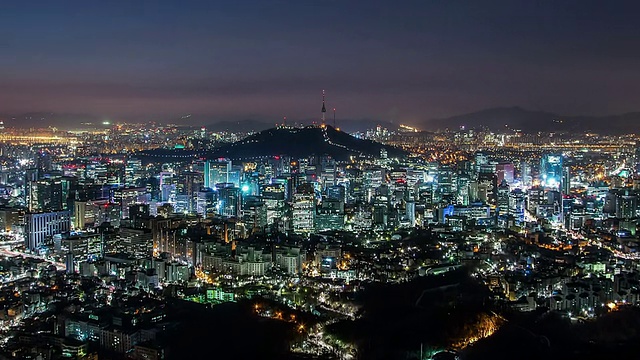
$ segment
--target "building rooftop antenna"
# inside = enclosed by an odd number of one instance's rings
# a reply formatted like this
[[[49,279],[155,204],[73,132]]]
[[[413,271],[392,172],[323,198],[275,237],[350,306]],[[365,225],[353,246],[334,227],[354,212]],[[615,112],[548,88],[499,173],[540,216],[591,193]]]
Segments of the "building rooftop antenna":
[[[336,108],[333,108],[333,124],[334,128],[338,128],[336,126]]]
[[[322,94],[322,111],[321,109],[322,115],[322,125],[325,125],[325,116],[326,112],[325,101],[325,92],[323,89]]]

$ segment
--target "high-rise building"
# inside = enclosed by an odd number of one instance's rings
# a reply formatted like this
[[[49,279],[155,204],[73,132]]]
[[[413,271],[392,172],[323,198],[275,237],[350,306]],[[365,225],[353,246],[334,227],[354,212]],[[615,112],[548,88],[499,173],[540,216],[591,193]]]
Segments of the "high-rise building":
[[[427,182],[419,184],[416,191],[418,199],[421,203],[428,207],[430,207],[438,202],[439,198],[437,192],[437,184],[434,180],[430,182]]]
[[[293,231],[297,233],[311,233],[314,229],[314,222],[316,209],[315,208],[315,196],[313,187],[308,184],[305,184],[298,187],[293,197],[293,212],[292,221]]]
[[[36,154],[35,162],[37,171],[37,179],[43,178],[47,174],[52,170],[52,155],[47,151],[41,151]]]
[[[53,236],[70,230],[71,226],[71,217],[69,211],[55,211],[53,212],[31,213],[25,214],[25,245],[30,251],[35,251],[44,245],[51,243]]]
[[[620,190],[616,193],[615,210],[616,208],[615,214],[617,218],[630,219],[636,217],[636,211],[638,203],[637,195],[628,189]]]
[[[500,214],[504,214],[508,212],[509,207],[510,189],[509,185],[504,178],[498,186],[497,195],[497,200],[496,204],[500,213]]]
[[[364,179],[364,186],[368,188],[372,188],[374,189],[380,186],[385,182],[386,182],[384,169],[380,168],[369,168],[364,170],[363,181]]]
[[[457,190],[457,173],[452,167],[448,166],[443,166],[438,169],[437,181],[440,193],[442,197],[449,197],[455,194]]]
[[[469,175],[465,172],[460,172],[457,177],[457,199],[456,204],[465,206],[469,205],[470,201],[470,179]]]
[[[486,154],[482,152],[477,152],[474,157],[475,173],[479,173],[482,166],[488,164],[489,160],[487,154]]]
[[[331,186],[327,187],[327,199],[334,200],[343,201],[343,203],[346,199],[346,190],[344,186],[340,185],[333,185],[335,186]]]
[[[531,171],[531,165],[525,160],[524,160],[520,162],[520,178],[523,186],[528,187],[532,186],[533,182],[533,179]]]
[[[263,185],[261,188],[261,195],[263,199],[266,210],[266,222],[267,226],[272,226],[284,216],[285,210],[285,194],[286,186],[278,183]]]
[[[253,232],[263,232],[266,228],[267,224],[266,217],[267,210],[263,200],[256,196],[243,196],[242,212],[243,222],[247,225],[245,226]]]
[[[520,189],[516,189],[510,192],[509,199],[509,214],[513,215],[518,221],[524,221],[525,201],[525,193]]]
[[[143,171],[142,160],[134,158],[127,159],[124,171],[124,186],[136,186],[138,182],[143,176]]]
[[[562,180],[563,160],[562,155],[558,154],[546,154],[541,158],[540,167],[540,178],[541,184],[546,187],[556,189],[560,189],[561,184]]]
[[[544,188],[537,186],[529,189],[528,192],[528,197],[527,208],[529,212],[533,213],[537,213],[537,207],[540,205],[547,205],[547,200]]]
[[[317,231],[330,230],[341,230],[344,228],[345,220],[344,201],[333,199],[327,199],[322,202],[321,206],[317,207],[314,221],[315,223],[315,228]]]
[[[74,229],[84,229],[86,223],[87,201],[75,201],[73,211],[73,221]]]
[[[149,257],[153,255],[153,238],[151,229],[140,229],[125,227],[120,227],[116,239],[119,249],[122,249],[126,253],[139,258]]]
[[[231,160],[220,158],[222,159],[210,160],[206,161],[204,167],[204,186],[207,188],[214,189],[217,184],[224,183],[229,183],[229,176],[232,169],[232,164]]]
[[[406,178],[407,186],[412,187],[419,183],[424,182],[426,178],[426,171],[422,169],[415,169],[411,168],[406,170]]]
[[[497,177],[495,173],[489,172],[482,172],[478,175],[477,188],[477,199],[488,204],[496,204],[497,196]]]
[[[35,181],[29,182],[26,189],[27,204],[30,211],[34,212],[41,211],[52,211],[67,210],[67,199],[69,192],[69,185],[68,180],[63,180],[59,178],[48,178]]]
[[[138,187],[134,188],[123,188],[117,189],[113,191],[113,202],[120,205],[122,219],[129,218],[129,207],[132,205],[142,203],[148,203],[150,200],[149,195],[146,188],[142,187]]]
[[[243,167],[240,163],[239,165],[232,164],[229,170],[227,182],[230,183],[234,184],[235,187],[241,187],[241,184],[243,176]]]
[[[571,184],[570,185],[571,177],[571,171],[570,166],[566,165],[565,165],[562,170],[563,170],[562,177],[562,190],[563,194],[570,194]]]
[[[217,197],[218,193],[212,189],[206,188],[201,190],[196,193],[195,206],[196,213],[201,216],[205,218],[213,215],[217,213]]]
[[[407,220],[409,228],[410,227],[414,227],[416,223],[415,209],[415,205],[416,205],[415,201],[411,196],[405,203],[405,219]]]
[[[223,216],[230,217],[239,217],[242,208],[241,205],[241,189],[235,186],[231,183],[225,183],[223,184],[218,184],[217,188],[218,196],[218,213]]]

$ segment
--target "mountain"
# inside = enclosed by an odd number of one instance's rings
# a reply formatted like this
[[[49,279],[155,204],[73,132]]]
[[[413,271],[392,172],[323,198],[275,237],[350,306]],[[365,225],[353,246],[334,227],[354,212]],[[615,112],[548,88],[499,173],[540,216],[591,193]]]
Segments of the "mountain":
[[[445,118],[429,120],[420,124],[421,128],[434,130],[457,129],[463,126],[467,128],[488,128],[493,131],[500,131],[508,129],[515,130],[521,130],[526,133],[545,132],[592,132],[604,134],[623,134],[640,132],[640,112],[635,112],[618,115],[600,116],[569,116],[540,111],[532,111],[517,107],[503,107],[488,109],[466,114]]]
[[[303,128],[272,128],[252,135],[240,141],[222,146],[211,153],[208,157],[223,157],[240,160],[285,155],[297,158],[307,157],[313,155],[327,155],[339,160],[348,160],[351,155],[357,156],[361,155],[373,157],[379,157],[382,149],[386,149],[388,157],[402,157],[407,154],[403,150],[368,140],[358,139],[345,132],[335,129],[331,126],[320,127],[314,126],[310,126]]]

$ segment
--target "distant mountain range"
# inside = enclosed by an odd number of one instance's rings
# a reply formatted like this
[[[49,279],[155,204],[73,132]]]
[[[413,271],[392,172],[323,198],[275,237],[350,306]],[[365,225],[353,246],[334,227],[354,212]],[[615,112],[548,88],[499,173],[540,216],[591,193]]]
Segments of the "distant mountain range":
[[[483,128],[498,132],[512,130],[520,130],[526,133],[549,132],[593,132],[603,134],[623,134],[640,132],[640,112],[634,112],[616,115],[599,116],[561,115],[549,112],[527,110],[520,107],[498,107],[450,117],[433,119],[411,124],[422,130],[428,130],[432,131],[449,129],[455,130],[461,127],[478,129]],[[232,121],[214,123],[207,126],[207,129],[214,131],[258,131],[270,128],[274,125],[255,120]],[[388,121],[380,121],[368,119],[360,120],[343,120],[338,123],[338,127],[347,132],[363,131],[374,128],[378,125],[393,130],[397,130],[399,125]]]
[[[149,119],[138,118],[126,119],[115,119],[104,116],[97,116],[86,114],[39,112],[19,114],[0,114],[0,120],[4,121],[5,127],[30,128],[36,128],[57,127],[64,130],[92,128],[103,128],[109,125],[102,122],[115,123],[125,121],[129,122],[146,123]],[[218,132],[224,131],[235,132],[252,132],[265,130],[274,127],[276,123],[253,119],[231,120],[211,122],[209,117],[201,115],[188,116],[162,119],[152,119],[160,123],[172,123],[180,126],[197,128],[204,125],[207,130]],[[391,122],[369,119],[352,119],[348,120],[339,120],[336,126],[347,132],[356,132],[374,128],[379,125],[389,129],[398,129],[398,125]],[[312,119],[287,123],[291,125],[304,126],[313,124]],[[327,123],[332,124],[332,119]]]
[[[487,128],[493,131],[520,130],[526,133],[545,132],[592,132],[604,134],[623,134],[640,132],[640,111],[616,115],[598,116],[562,115],[549,112],[527,110],[520,107],[500,107],[444,118],[431,119],[408,124],[423,130],[454,130],[464,126],[468,128]],[[21,128],[54,126],[63,129],[72,129],[92,127],[103,127],[102,122],[110,118],[83,114],[35,112],[17,115],[0,114],[0,118],[7,127],[21,127]],[[273,127],[275,123],[255,119],[209,122],[207,116],[200,115],[171,119],[157,119],[161,123],[165,122],[189,126],[198,127],[204,124],[209,131],[216,131],[248,132],[265,130]],[[400,123],[369,119],[341,119],[336,126],[349,133],[374,128],[378,125],[393,130],[397,130]],[[294,124],[311,125],[311,119],[290,123]],[[140,119],[127,119],[131,122],[147,122]],[[333,124],[330,119],[327,124]]]
[[[206,156],[209,157],[222,157],[240,160],[246,160],[285,155],[297,158],[307,157],[313,155],[327,155],[339,160],[348,160],[351,155],[357,156],[380,157],[381,150],[385,149],[389,157],[402,157],[407,154],[403,150],[368,140],[358,139],[343,131],[337,130],[330,126],[322,127],[309,126],[304,128],[272,128],[252,135],[240,141],[220,147]]]
[[[487,128],[494,131],[515,130],[520,130],[526,133],[545,132],[592,132],[604,134],[623,134],[640,132],[640,112],[635,112],[618,115],[602,116],[566,116],[540,111],[532,111],[517,107],[503,107],[501,108],[493,108],[480,111],[446,118],[429,120],[417,125],[421,128],[431,130],[458,129],[462,126],[469,128]]]
[[[96,116],[84,114],[61,113],[39,112],[31,112],[33,113],[13,114],[0,114],[0,118],[6,127],[25,128],[38,128],[57,127],[63,129],[80,129],[90,127],[101,126],[103,120],[101,120]]]

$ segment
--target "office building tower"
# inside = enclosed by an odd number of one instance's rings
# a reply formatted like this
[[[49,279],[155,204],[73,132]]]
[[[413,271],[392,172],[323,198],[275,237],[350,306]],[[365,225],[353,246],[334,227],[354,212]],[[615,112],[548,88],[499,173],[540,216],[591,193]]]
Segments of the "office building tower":
[[[134,188],[120,188],[113,191],[113,196],[112,198],[114,203],[120,206],[121,215],[121,219],[129,218],[129,208],[131,205],[148,203],[150,200],[150,194],[148,194],[147,189],[143,187],[138,187]]]
[[[483,165],[488,165],[489,161],[488,155],[482,152],[476,152],[474,156],[474,166],[476,174],[480,172],[482,170],[480,170]]]
[[[226,183],[217,185],[218,199],[218,213],[223,216],[228,217],[239,217],[242,208],[241,205],[241,189],[235,186],[231,183]]]
[[[261,194],[266,210],[266,220],[267,226],[272,226],[281,220],[285,213],[285,200],[286,198],[285,194],[286,186],[278,183],[263,185],[261,188]]]
[[[615,196],[615,215],[617,218],[628,219],[635,218],[638,201],[637,195],[629,189],[618,190]]]
[[[333,199],[325,199],[319,207],[317,207],[314,222],[316,231],[333,230],[343,230],[345,222],[344,201]]]
[[[35,251],[43,246],[51,243],[53,236],[59,234],[70,231],[71,225],[71,217],[69,211],[56,211],[52,212],[32,213],[25,214],[25,245],[30,251]]]
[[[562,181],[562,177],[563,161],[562,155],[556,154],[546,154],[542,156],[540,164],[540,177],[541,185],[550,188],[555,189],[559,189]]]
[[[469,175],[465,172],[460,172],[457,177],[457,199],[456,204],[465,206],[469,205],[470,201],[470,179]]]
[[[525,193],[520,189],[516,189],[510,192],[509,199],[509,209],[508,213],[516,218],[520,222],[524,220],[525,204]]]
[[[448,166],[443,166],[438,169],[437,181],[440,194],[443,198],[447,198],[452,196],[456,194],[457,188],[457,172],[452,167]]]
[[[489,172],[482,172],[478,175],[477,188],[477,199],[485,203],[492,205],[496,205],[497,195],[497,177],[495,173]]]
[[[314,229],[315,211],[316,213],[315,204],[315,196],[313,187],[308,184],[305,184],[298,187],[293,197],[293,212],[292,221],[293,231],[297,233],[311,233]]]
[[[533,179],[531,165],[526,161],[524,160],[520,162],[520,178],[523,186],[525,187],[529,187],[533,185]]]
[[[562,170],[563,170],[562,177],[562,190],[563,194],[570,194],[571,184],[571,170],[570,166],[566,165],[565,165]]]
[[[527,195],[528,197],[527,208],[529,212],[536,214],[538,206],[547,204],[547,200],[544,188],[538,186],[528,189]]]
[[[509,185],[505,179],[503,179],[498,187],[497,192],[497,201],[496,205],[500,214],[507,214],[509,207],[510,189]]]
[[[207,188],[214,189],[218,183],[229,183],[229,175],[232,170],[232,164],[231,160],[226,159],[222,159],[210,160],[206,161],[204,165],[204,186]]]
[[[68,178],[58,178],[48,178],[30,182],[27,184],[26,191],[26,196],[28,209],[33,212],[44,211],[51,211],[68,210],[69,208],[67,201],[70,193],[70,182]]]
[[[327,188],[327,199],[341,201],[345,202],[346,198],[346,190],[344,186],[340,185],[336,185],[328,187]]]

